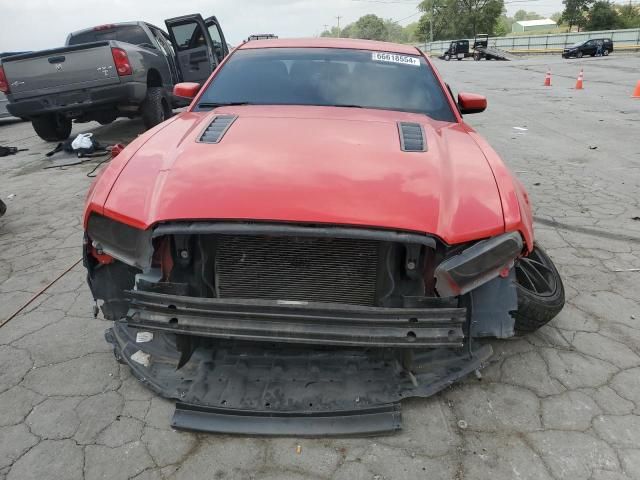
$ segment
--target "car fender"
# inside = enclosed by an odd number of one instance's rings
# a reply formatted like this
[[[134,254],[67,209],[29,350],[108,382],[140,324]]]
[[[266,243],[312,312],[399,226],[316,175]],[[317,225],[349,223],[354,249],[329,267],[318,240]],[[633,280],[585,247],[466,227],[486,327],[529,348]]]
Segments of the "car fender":
[[[480,148],[493,172],[501,201],[506,232],[519,231],[522,235],[528,252],[532,252],[534,243],[533,218],[529,197],[523,185],[513,175],[493,148],[476,132],[469,127],[469,134]]]
[[[180,115],[176,115],[139,136],[122,150],[122,152],[111,160],[106,168],[99,173],[87,192],[83,220],[84,227],[86,231],[89,215],[93,212],[104,215],[104,206],[113,186],[124,169],[130,160],[140,148],[156,134],[162,130],[167,126],[178,119]],[[146,227],[143,225],[133,225],[142,228]]]

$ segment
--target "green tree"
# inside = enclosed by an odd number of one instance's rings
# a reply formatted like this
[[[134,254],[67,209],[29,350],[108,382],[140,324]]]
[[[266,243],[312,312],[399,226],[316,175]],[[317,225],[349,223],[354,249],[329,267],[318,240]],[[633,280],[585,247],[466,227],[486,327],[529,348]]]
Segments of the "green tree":
[[[343,38],[357,38],[355,37],[354,36],[354,23],[347,25],[340,30],[340,34],[339,36]]]
[[[504,0],[458,0],[462,10],[460,20],[461,33],[465,33],[468,36],[474,36],[478,33],[486,33],[490,35],[494,34],[498,23],[499,18],[502,13],[504,6]]]
[[[630,3],[621,6],[617,9],[619,17],[619,22],[620,28],[640,28],[640,6],[636,6]]]
[[[577,26],[579,31],[586,23],[587,19],[586,15],[593,0],[562,0],[565,7],[564,11],[562,12],[561,21],[567,24],[570,31],[573,26]]]
[[[562,12],[554,12],[549,18],[554,21],[558,24],[560,24],[562,20]]]
[[[418,9],[424,13],[419,20],[417,26],[416,35],[420,41],[427,41],[446,38],[445,32],[450,23],[450,14],[453,10],[452,5],[455,4],[455,0],[424,0],[418,5]],[[433,32],[433,39],[430,37]]]
[[[504,14],[500,16],[494,33],[497,36],[505,36],[512,32],[512,26],[516,19],[512,17],[508,17]]]
[[[387,33],[384,20],[381,18],[373,14],[368,14],[358,19],[353,25],[353,29],[350,33],[351,38],[355,38],[375,40],[385,40]]]
[[[595,2],[589,11],[588,16],[588,20],[586,24],[586,29],[591,31],[615,29],[620,27],[620,21],[618,12],[608,0],[600,0]]]
[[[395,21],[391,19],[384,20],[384,24],[386,35],[384,40],[392,42],[401,43],[405,43],[409,42],[409,36],[406,30],[399,24]]]
[[[395,21],[391,19],[384,20],[374,15],[365,15],[353,23],[347,25],[338,30],[337,26],[334,26],[330,29],[322,32],[320,37],[329,37],[356,38],[382,40],[399,43],[407,43],[425,40],[417,37],[418,21],[403,27]]]
[[[527,13],[525,10],[519,9],[521,10],[516,11],[513,18],[514,18],[515,21],[521,21],[525,20]]]
[[[499,20],[504,8],[504,0],[425,0],[419,5],[419,9],[425,12],[418,23],[417,35],[422,39],[430,39],[430,29],[433,28],[433,40],[446,39],[467,38],[472,37],[477,33],[495,34],[498,27]]]
[[[520,21],[533,20],[545,18],[535,12],[528,12],[522,9],[515,12],[514,17],[513,17],[515,21]]]
[[[408,42],[415,42],[422,41],[417,38],[418,22],[414,22],[410,24],[409,24],[404,27],[405,32],[407,36]]]
[[[321,33],[321,37],[338,37],[338,29],[336,25],[329,30],[326,30]]]

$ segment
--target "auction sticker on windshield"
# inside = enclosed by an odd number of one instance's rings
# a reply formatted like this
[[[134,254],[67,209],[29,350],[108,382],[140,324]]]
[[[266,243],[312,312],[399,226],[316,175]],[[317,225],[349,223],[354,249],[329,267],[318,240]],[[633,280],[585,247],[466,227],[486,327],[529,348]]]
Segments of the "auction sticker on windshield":
[[[372,61],[385,62],[396,63],[400,64],[416,66],[420,66],[420,62],[418,58],[415,57],[383,52],[372,52]]]

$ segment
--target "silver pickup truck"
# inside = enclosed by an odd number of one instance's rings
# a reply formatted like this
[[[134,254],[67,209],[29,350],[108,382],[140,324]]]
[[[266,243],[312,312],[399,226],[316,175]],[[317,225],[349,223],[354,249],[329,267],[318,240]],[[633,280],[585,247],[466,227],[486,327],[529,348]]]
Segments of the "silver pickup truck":
[[[77,122],[97,121],[105,125],[120,117],[133,117],[141,115],[147,128],[151,128],[172,115],[172,108],[186,105],[186,100],[172,96],[173,85],[182,81],[203,82],[228,53],[228,47],[216,17],[204,19],[198,14],[193,14],[165,20],[169,34],[146,22],[135,22],[104,25],[71,33],[67,39],[65,47],[11,56],[2,59],[0,67],[0,91],[6,94],[9,101],[7,109],[13,116],[31,119],[35,132],[46,141],[59,141],[70,137],[73,119]]]

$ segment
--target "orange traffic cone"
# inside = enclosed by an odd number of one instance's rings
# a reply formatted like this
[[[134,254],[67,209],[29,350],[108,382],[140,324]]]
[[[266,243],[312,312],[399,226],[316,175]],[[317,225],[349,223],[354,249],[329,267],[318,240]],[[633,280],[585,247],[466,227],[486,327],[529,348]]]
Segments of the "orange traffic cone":
[[[551,71],[549,68],[546,74],[544,82],[544,86],[550,87],[551,85]]]
[[[639,80],[636,86],[632,95],[632,98],[640,98],[640,80]]]
[[[574,89],[579,90],[583,89],[583,69],[581,69]]]

